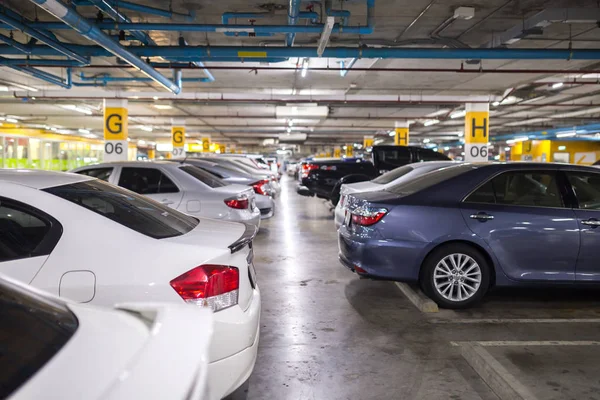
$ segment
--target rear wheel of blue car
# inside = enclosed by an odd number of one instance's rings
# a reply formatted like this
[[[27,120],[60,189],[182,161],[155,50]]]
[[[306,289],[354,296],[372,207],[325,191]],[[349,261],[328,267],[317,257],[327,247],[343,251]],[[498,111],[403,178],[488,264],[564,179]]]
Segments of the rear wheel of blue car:
[[[490,267],[484,256],[475,248],[466,244],[454,243],[439,248],[433,251],[424,262],[421,277],[421,285],[426,294],[432,298],[440,307],[453,309],[468,308],[480,301],[488,290],[490,279]]]

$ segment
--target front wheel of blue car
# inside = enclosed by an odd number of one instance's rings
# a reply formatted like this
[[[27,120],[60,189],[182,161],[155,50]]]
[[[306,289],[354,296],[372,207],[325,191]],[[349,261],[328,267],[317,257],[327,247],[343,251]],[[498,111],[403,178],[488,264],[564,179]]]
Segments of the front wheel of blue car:
[[[433,251],[424,262],[421,277],[421,284],[425,292],[441,307],[455,309],[468,308],[480,301],[488,290],[490,279],[490,268],[487,261],[478,250],[468,245],[460,243],[456,243],[441,247]]]

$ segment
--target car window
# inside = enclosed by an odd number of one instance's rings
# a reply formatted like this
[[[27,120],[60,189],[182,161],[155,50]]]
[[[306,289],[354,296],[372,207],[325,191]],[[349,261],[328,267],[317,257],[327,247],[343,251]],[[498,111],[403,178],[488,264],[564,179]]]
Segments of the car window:
[[[66,185],[48,188],[43,190],[81,206],[140,233],[158,239],[182,235],[189,232],[199,223],[197,219],[179,212],[150,199],[99,180],[92,180]]]
[[[413,166],[408,165],[406,166],[400,167],[386,173],[372,180],[373,183],[380,184],[386,184],[391,182],[405,175],[414,170]]]
[[[123,167],[119,179],[119,186],[123,187],[130,190],[143,195],[163,193],[173,193],[180,192],[178,188],[173,182],[173,181],[157,168],[141,168]]]
[[[600,210],[600,174],[575,172],[567,172],[567,176],[579,203],[579,208],[591,210]]]
[[[220,179],[209,173],[197,167],[193,166],[181,166],[179,169],[190,175],[196,179],[204,183],[212,188],[216,188],[226,186],[228,185]]]
[[[2,350],[0,357],[0,398],[5,399],[18,389],[48,363],[55,356],[74,334],[78,327],[78,321],[74,314],[60,302],[45,297],[0,280],[0,345]]]
[[[112,175],[113,170],[112,166],[111,168],[100,168],[88,169],[80,171],[77,171],[76,173],[100,179],[105,181],[109,181],[110,176]]]
[[[417,154],[419,162],[420,161],[435,161],[448,160],[450,159],[446,156],[438,152],[432,150],[422,149],[418,149]]]
[[[43,248],[44,241],[50,234],[51,226],[51,222],[42,218],[25,205],[7,200],[0,199],[0,262],[44,255],[49,254],[56,243],[49,248]]]
[[[408,195],[413,194],[430,187],[442,182],[453,178],[478,167],[469,164],[460,164],[462,165],[450,166],[437,170],[421,176],[409,181],[396,184],[386,189],[386,191],[403,195]]]
[[[407,164],[411,162],[411,154],[408,148],[399,146],[395,148],[379,149],[373,150],[377,153],[375,155],[379,162],[387,163],[395,165],[402,165]]]
[[[556,173],[543,171],[535,172],[512,171],[500,174],[479,188],[466,198],[465,202],[486,203],[492,203],[506,205],[530,206],[545,207],[563,207],[563,202],[557,182]]]

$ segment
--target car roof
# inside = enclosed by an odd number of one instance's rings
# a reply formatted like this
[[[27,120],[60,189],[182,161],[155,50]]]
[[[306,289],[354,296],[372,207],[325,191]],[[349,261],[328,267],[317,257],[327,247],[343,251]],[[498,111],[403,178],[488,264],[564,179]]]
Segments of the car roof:
[[[91,177],[83,175],[71,173],[25,169],[0,169],[0,182],[7,182],[21,185],[37,189],[41,189],[64,185],[96,179]]]
[[[121,166],[130,166],[149,165],[153,164],[164,165],[170,165],[172,162],[168,160],[155,160],[151,161],[121,161],[105,162],[88,165],[84,167],[79,168],[96,167],[100,167]]]

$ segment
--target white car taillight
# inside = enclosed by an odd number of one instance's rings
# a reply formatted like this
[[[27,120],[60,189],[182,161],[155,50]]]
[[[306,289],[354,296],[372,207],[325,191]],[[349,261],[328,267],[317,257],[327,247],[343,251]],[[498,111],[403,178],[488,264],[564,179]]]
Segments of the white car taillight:
[[[238,304],[239,286],[239,270],[235,267],[219,265],[202,265],[185,273],[170,281],[170,285],[181,297],[185,302],[212,308],[215,312]]]

